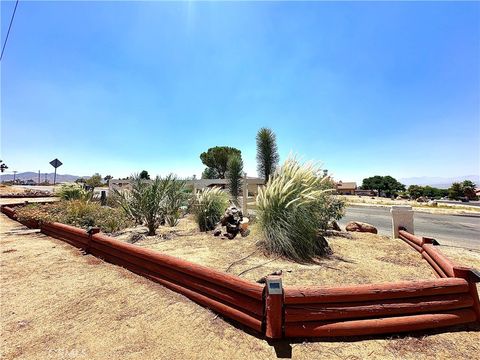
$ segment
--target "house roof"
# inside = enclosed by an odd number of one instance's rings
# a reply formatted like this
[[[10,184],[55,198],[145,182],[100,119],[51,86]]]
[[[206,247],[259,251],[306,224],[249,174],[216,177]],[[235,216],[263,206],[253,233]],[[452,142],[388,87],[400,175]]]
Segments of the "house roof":
[[[337,182],[336,185],[337,190],[354,190],[358,187],[357,186],[356,182],[345,182],[339,181],[341,182]]]

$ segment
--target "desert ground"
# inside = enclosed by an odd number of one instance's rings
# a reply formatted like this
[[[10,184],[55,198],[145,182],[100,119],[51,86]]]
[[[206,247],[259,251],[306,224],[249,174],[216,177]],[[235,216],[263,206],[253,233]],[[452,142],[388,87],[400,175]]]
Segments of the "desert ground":
[[[296,359],[361,359],[365,358],[404,359],[446,359],[475,358],[480,351],[480,326],[474,325],[450,329],[442,333],[429,332],[384,338],[364,338],[306,341],[270,343],[253,333],[245,332],[239,325],[228,321],[182,296],[118,267],[81,252],[65,243],[28,229],[1,214],[0,218],[1,292],[1,359],[101,359],[114,358],[137,359],[271,359],[279,357],[290,357]],[[374,236],[361,235],[350,239],[331,239],[332,247],[344,259],[365,265],[358,268],[359,282],[390,280],[389,275],[375,274],[367,270],[366,262],[375,267],[394,267],[398,273],[393,278],[432,277],[432,273],[405,244]],[[248,255],[255,237],[234,240],[206,239],[194,243],[185,236],[169,237],[160,231],[160,236],[139,241],[141,246],[147,246],[218,268],[227,268],[236,257],[220,259],[219,253],[211,250],[221,246]],[[279,259],[242,275],[252,280],[279,268],[293,271],[284,273],[285,282],[292,285],[296,281],[315,283],[338,283],[341,279],[340,272],[353,273],[353,264],[334,258],[325,263],[342,271],[327,268],[326,264],[308,265],[296,265]],[[480,261],[478,253],[457,249],[447,249],[456,260],[479,267]],[[238,273],[266,259],[261,253],[229,269],[233,273]],[[356,257],[347,241],[361,248]],[[192,230],[186,224],[178,231],[187,233]],[[375,241],[382,245],[375,251],[371,246]]]

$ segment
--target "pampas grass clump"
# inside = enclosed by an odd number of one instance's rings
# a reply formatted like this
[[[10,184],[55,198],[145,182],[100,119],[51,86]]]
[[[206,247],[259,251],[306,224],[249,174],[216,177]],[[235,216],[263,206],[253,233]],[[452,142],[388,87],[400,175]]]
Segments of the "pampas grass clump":
[[[229,202],[229,197],[227,193],[221,189],[216,187],[212,188],[207,188],[194,195],[193,211],[197,222],[201,231],[213,230],[228,206]]]
[[[298,262],[311,262],[316,257],[332,253],[325,239],[319,235],[319,229],[323,227],[323,223],[330,207],[331,187],[331,182],[328,177],[321,176],[321,169],[314,163],[301,163],[294,157],[290,157],[285,162],[271,177],[264,188],[260,189],[257,198],[257,214],[259,226],[265,240],[262,244],[268,252],[291,259]]]

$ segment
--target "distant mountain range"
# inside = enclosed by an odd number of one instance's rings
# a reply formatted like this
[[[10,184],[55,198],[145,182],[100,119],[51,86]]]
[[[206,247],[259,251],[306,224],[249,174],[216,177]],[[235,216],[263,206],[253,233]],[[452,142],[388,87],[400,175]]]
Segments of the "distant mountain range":
[[[26,181],[29,180],[34,180],[36,183],[38,180],[38,173],[34,172],[24,172],[22,173],[18,173],[15,175],[15,179]],[[81,177],[85,178],[89,178],[91,176],[81,176],[65,174],[63,175],[57,173],[56,180],[58,182],[73,182],[77,179]],[[40,181],[43,182],[45,181],[45,177],[50,183],[53,183],[54,177],[54,173],[50,173],[46,174],[41,172],[40,177]],[[9,181],[13,181],[13,174],[1,174],[0,176],[1,182]]]
[[[450,187],[452,183],[457,182],[462,182],[465,180],[470,180],[478,186],[476,187],[480,186],[480,176],[476,175],[465,175],[467,176],[454,177],[450,178],[440,177],[426,177],[428,176],[421,177],[417,177],[403,178],[399,179],[400,182],[408,186],[411,185],[421,185],[423,186],[428,185],[434,187],[446,189]]]

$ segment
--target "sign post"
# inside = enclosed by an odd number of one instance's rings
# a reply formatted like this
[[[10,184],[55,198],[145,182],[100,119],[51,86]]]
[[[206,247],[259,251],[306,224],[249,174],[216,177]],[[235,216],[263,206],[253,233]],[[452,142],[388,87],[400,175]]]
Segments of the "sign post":
[[[56,174],[57,168],[61,166],[62,164],[62,162],[56,158],[49,163],[55,168],[54,175],[54,186],[56,183]]]

